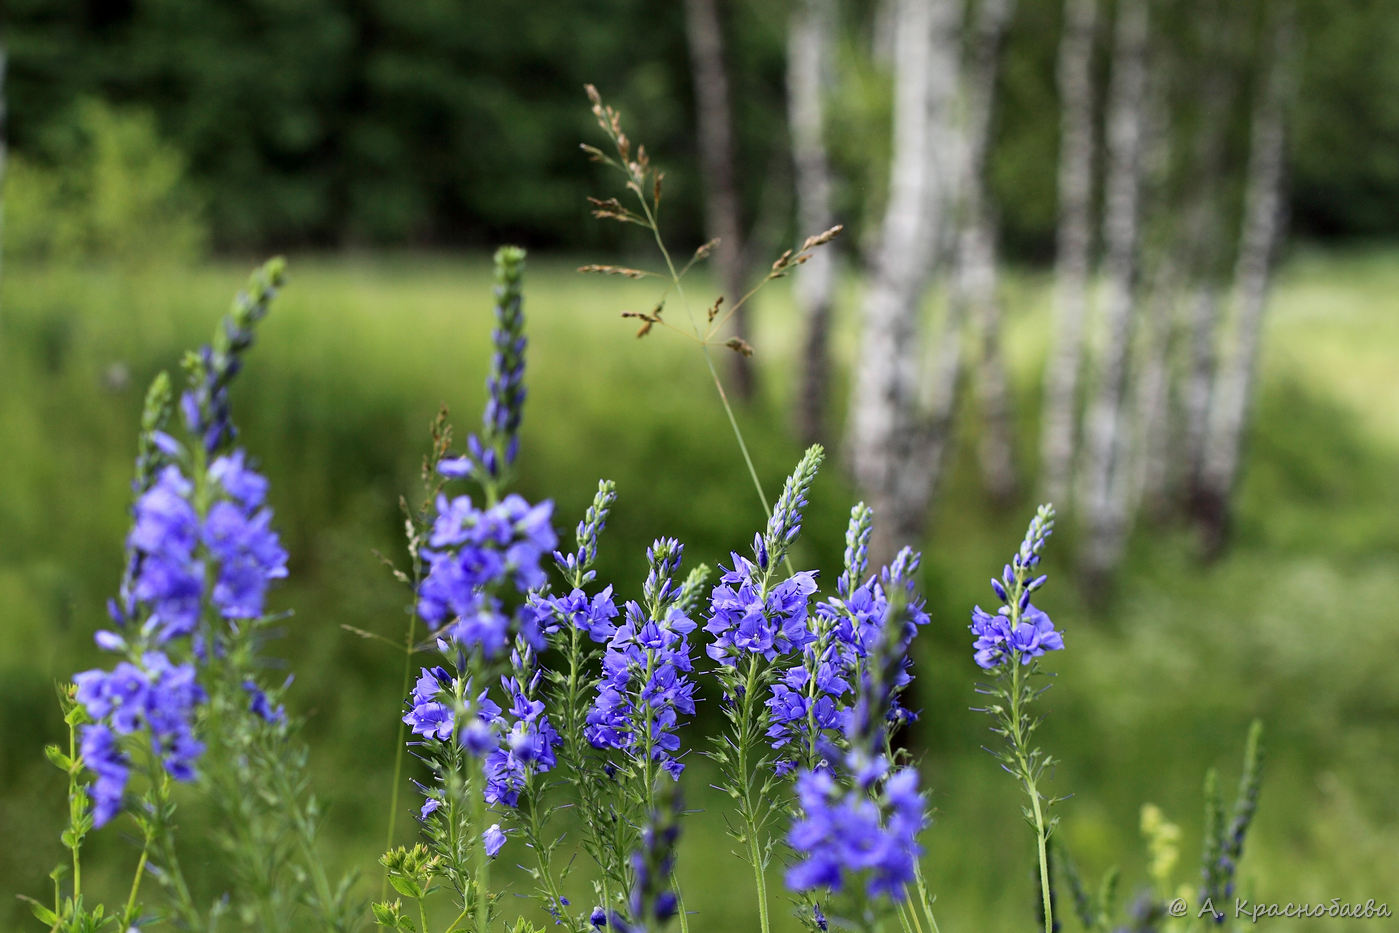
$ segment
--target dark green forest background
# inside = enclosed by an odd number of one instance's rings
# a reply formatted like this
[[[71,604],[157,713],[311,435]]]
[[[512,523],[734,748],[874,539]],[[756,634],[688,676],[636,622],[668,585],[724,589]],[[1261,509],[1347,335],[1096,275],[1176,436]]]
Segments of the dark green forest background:
[[[263,0],[193,3],[182,0],[8,0],[10,144],[15,154],[42,163],[61,163],[80,143],[76,108],[87,97],[153,113],[160,136],[185,156],[218,248],[230,250],[389,245],[479,247],[508,239],[536,247],[590,245],[617,232],[589,222],[582,192],[596,177],[575,146],[593,130],[580,88],[592,81],[626,114],[643,115],[647,141],[669,167],[668,222],[680,239],[703,239],[690,73],[683,18],[667,4],[632,0],[539,0],[526,5],[475,0]],[[1380,237],[1399,234],[1399,94],[1383,92],[1399,85],[1399,8],[1389,0],[1301,4],[1302,53],[1289,182],[1293,233],[1307,238]],[[1052,251],[1058,115],[1053,76],[1061,3],[1019,3],[1006,57],[992,175],[1010,258],[1046,258]],[[728,5],[727,31],[745,208],[750,223],[786,234],[791,170],[783,118],[786,3],[741,0]],[[832,123],[843,128],[831,141],[845,206],[865,212],[888,166],[888,83],[868,63],[868,3],[846,5]],[[1167,11],[1160,29],[1186,31],[1185,13]],[[1236,144],[1246,146],[1246,121],[1239,120]]]

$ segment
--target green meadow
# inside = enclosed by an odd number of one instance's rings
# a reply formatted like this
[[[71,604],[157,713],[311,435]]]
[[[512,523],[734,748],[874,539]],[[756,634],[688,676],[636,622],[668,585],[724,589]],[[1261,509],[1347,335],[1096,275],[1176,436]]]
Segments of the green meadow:
[[[1399,258],[1392,249],[1343,252],[1296,251],[1282,266],[1271,306],[1232,549],[1206,566],[1185,529],[1140,524],[1112,593],[1080,593],[1073,582],[1072,528],[1050,542],[1043,605],[1066,635],[1038,738],[1059,759],[1048,792],[1073,796],[1058,806],[1062,836],[1087,876],[1121,864],[1124,900],[1139,893],[1145,861],[1139,806],[1152,801],[1183,829],[1177,883],[1196,889],[1204,770],[1216,765],[1231,798],[1249,721],[1264,720],[1268,760],[1258,819],[1247,846],[1240,879],[1252,901],[1399,901],[1398,680],[1393,672],[1399,616]],[[288,705],[304,718],[332,862],[360,868],[365,895],[378,893],[401,696],[402,654],[345,626],[402,641],[410,595],[382,562],[402,558],[400,496],[417,501],[430,419],[445,402],[461,438],[478,423],[492,326],[488,254],[291,256],[289,283],[262,329],[232,398],[242,441],[266,470],[292,573],[272,601],[289,615],[278,648],[296,679]],[[41,268],[7,262],[0,301],[0,845],[0,928],[39,929],[13,895],[48,896],[66,807],[62,777],[44,761],[43,744],[64,740],[54,685],[100,660],[91,640],[120,574],[136,428],[145,384],[206,338],[252,260],[179,269]],[[618,312],[649,309],[655,297],[647,285],[579,275],[566,257],[531,258],[525,288],[530,347],[519,490],[556,501],[556,526],[569,535],[601,476],[616,480],[620,499],[602,542],[600,575],[629,597],[640,591],[646,543],[661,534],[680,537],[689,562],[728,563],[728,551],[746,548],[763,517],[694,342],[662,329],[639,341]],[[923,713],[911,736],[935,812],[924,859],[943,933],[1032,929],[1037,892],[1033,838],[1021,820],[1018,790],[985,751],[987,718],[977,713],[967,614],[1020,538],[1034,501],[997,511],[980,492],[973,411],[958,423],[958,461],[937,504],[921,577],[933,623],[918,636],[912,704]],[[770,492],[802,452],[788,424],[799,326],[784,280],[761,293],[755,310],[760,396],[738,416]],[[679,871],[687,903],[708,930],[742,930],[752,922],[748,867],[731,856],[704,762],[691,756],[686,803],[705,813],[685,820]],[[1033,466],[1048,317],[1049,278],[1021,271],[1006,283],[1007,344],[1016,379],[1022,467]],[[817,485],[796,560],[835,575],[852,494],[835,451]],[[87,888],[114,898],[125,892],[134,850],[119,823],[96,834],[84,869]],[[832,396],[842,408],[859,282],[846,278]],[[417,794],[404,782],[396,843],[410,840]],[[1336,921],[1270,921],[1269,930],[1331,929]],[[204,891],[218,893],[221,879],[189,855]],[[574,879],[575,905],[587,902],[581,854]]]

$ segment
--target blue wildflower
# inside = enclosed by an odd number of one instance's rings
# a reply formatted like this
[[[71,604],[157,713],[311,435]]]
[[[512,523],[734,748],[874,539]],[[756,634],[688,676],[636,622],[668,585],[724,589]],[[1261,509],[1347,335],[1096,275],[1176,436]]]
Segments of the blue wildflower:
[[[75,699],[95,722],[84,729],[85,761],[99,778],[92,797],[102,819],[94,818],[97,826],[107,822],[118,806],[130,764],[116,746],[117,738],[144,731],[155,754],[168,774],[176,780],[187,782],[195,778],[194,764],[205,747],[194,737],[193,726],[198,707],[206,701],[206,694],[197,682],[195,668],[190,664],[172,664],[164,653],[152,651],[142,656],[142,666],[122,661],[112,671],[90,670],[75,675]]]
[[[808,601],[816,591],[815,571],[800,572],[763,592],[764,575],[758,565],[736,554],[732,554],[733,569],[725,571],[711,595],[710,610],[711,619],[704,629],[715,637],[706,648],[707,653],[722,665],[732,666],[745,654],[759,654],[769,661],[803,647],[812,639],[807,627]]]
[[[977,606],[973,609],[970,629],[975,636],[973,647],[975,662],[983,669],[994,670],[1007,660],[1017,660],[1024,665],[1047,652],[1065,648],[1062,634],[1055,629],[1049,616],[1030,601],[1031,594],[1047,581],[1046,575],[1030,576],[1041,560],[1041,552],[1053,529],[1054,513],[1052,507],[1044,506],[1031,523],[1019,549],[1010,563],[1005,566],[1000,579],[991,578],[992,590],[1002,604],[993,614]]]
[[[284,261],[275,258],[256,271],[250,279],[247,290],[236,295],[231,312],[220,322],[212,343],[201,348],[186,365],[191,369],[191,388],[181,397],[181,410],[190,433],[201,440],[207,452],[214,453],[236,439],[236,429],[231,420],[228,391],[229,384],[242,366],[241,355],[253,344],[253,326],[267,314],[284,278]]]
[[[531,605],[545,621],[555,619],[586,634],[594,642],[604,644],[610,640],[617,628],[613,620],[620,614],[612,598],[613,588],[609,585],[590,598],[582,589],[576,588],[565,596],[554,597],[535,595],[531,597]],[[541,623],[548,631],[554,623],[550,621]]]
[[[488,754],[485,763],[486,786],[485,798],[488,803],[515,807],[531,773],[546,773],[556,766],[555,750],[562,740],[545,713],[545,704],[536,698],[541,672],[535,667],[533,651],[522,638],[512,653],[513,675],[502,678],[501,683],[511,702],[510,708],[498,716],[497,723],[502,736],[499,745]]]
[[[786,881],[791,890],[801,892],[823,887],[835,893],[842,890],[848,876],[867,874],[866,891],[870,897],[886,896],[895,901],[906,897],[905,886],[914,880],[916,862],[921,850],[916,838],[925,824],[924,801],[917,789],[918,775],[911,767],[880,776],[884,782],[874,797],[868,787],[857,786],[842,792],[828,771],[804,771],[798,776],[796,785],[801,814],[789,832],[788,841],[800,858],[788,871]]]
[[[501,711],[483,690],[473,702],[469,700],[471,685],[453,678],[443,667],[423,668],[409,698],[409,710],[402,719],[414,734],[445,741],[455,735],[461,745],[476,755],[483,756],[496,749],[497,740],[495,730]],[[467,723],[458,731],[458,712],[467,718]]]
[[[128,538],[128,545],[139,562],[132,594],[135,600],[148,606],[151,612],[146,626],[156,631],[156,642],[162,644],[173,638],[191,634],[197,628],[204,588],[204,566],[195,554],[200,538],[200,520],[190,500],[193,487],[176,466],[170,465],[161,470],[152,486],[136,501],[133,527]]]
[[[522,594],[546,582],[540,565],[542,556],[551,552],[558,541],[550,523],[553,505],[550,500],[533,506],[515,494],[494,505],[479,511],[465,495],[450,500],[439,495],[428,549],[422,551],[429,570],[418,591],[418,611],[433,631],[450,622],[447,633],[465,648],[478,647],[490,658],[501,654],[509,642],[511,617],[504,612],[501,601],[487,589],[512,584]],[[538,647],[543,647],[532,613],[521,613],[522,632]]]
[[[85,766],[97,776],[97,781],[88,789],[89,796],[93,803],[93,822],[95,827],[101,827],[111,820],[120,810],[130,770],[130,761],[118,748],[115,734],[106,725],[84,725],[81,730],[81,755]]]
[[[496,823],[487,828],[482,834],[482,838],[487,856],[491,858],[495,858],[505,843],[507,836],[501,828],[500,824]]]
[[[625,620],[609,640],[603,661],[603,674],[593,706],[587,714],[584,735],[594,747],[616,749],[644,759],[648,755],[676,779],[683,768],[676,755],[680,747],[676,731],[681,717],[694,715],[694,685],[689,676],[692,669],[688,636],[696,624],[674,606],[661,619],[649,619],[635,601],[625,605]]]

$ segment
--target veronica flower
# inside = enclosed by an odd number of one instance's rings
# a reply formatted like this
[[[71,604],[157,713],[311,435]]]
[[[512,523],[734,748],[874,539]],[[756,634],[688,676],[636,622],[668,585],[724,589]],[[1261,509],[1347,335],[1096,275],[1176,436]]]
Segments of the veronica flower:
[[[182,396],[180,406],[188,431],[202,442],[206,451],[212,454],[236,439],[236,429],[231,419],[227,387],[242,366],[241,356],[253,344],[253,326],[267,314],[284,278],[284,265],[280,258],[269,262],[255,273],[247,291],[237,294],[230,313],[222,321],[212,343],[201,348],[193,357],[191,388]]]
[[[581,588],[574,588],[568,595],[553,597],[532,593],[530,605],[538,614],[539,624],[545,631],[552,631],[560,622],[584,633],[594,642],[604,645],[611,639],[617,628],[614,622],[619,613],[612,596],[613,588],[610,584],[590,598]]]
[[[868,897],[906,898],[906,885],[914,881],[916,861],[922,850],[916,838],[925,824],[925,803],[917,788],[918,778],[916,770],[908,767],[890,773],[886,770],[866,771],[853,787],[843,791],[830,771],[802,771],[796,784],[801,816],[793,822],[787,841],[800,856],[785,876],[788,887],[797,892],[823,888],[835,893],[842,890],[850,876],[864,875]]]
[[[500,824],[496,823],[487,828],[482,834],[486,855],[491,858],[496,857],[506,841],[507,835],[501,828]]]
[[[890,639],[891,670],[887,697],[880,701],[884,706],[884,734],[917,717],[900,703],[899,694],[911,681],[909,646],[918,629],[930,621],[921,598],[912,590],[920,556],[907,547],[877,577],[850,589],[867,564],[870,512],[862,503],[853,508],[847,537],[846,568],[837,587],[847,595],[818,603],[812,616],[811,631],[798,663],[784,670],[768,701],[768,736],[774,749],[787,750],[776,766],[779,773],[788,773],[800,763],[816,768],[855,710],[844,699],[858,683],[868,685],[871,647]],[[896,632],[885,633],[890,618],[888,593],[898,587],[903,607]]]
[[[679,739],[675,732],[684,716],[694,715],[694,683],[688,678],[692,668],[688,636],[696,624],[677,609],[672,609],[661,619],[647,619],[637,602],[626,603],[625,620],[609,641],[603,661],[603,676],[592,708],[587,715],[584,735],[594,747],[616,749],[643,759],[650,757],[676,779],[684,768],[677,758]]]
[[[120,810],[130,770],[130,761],[118,748],[115,734],[106,725],[83,725],[81,732],[81,753],[84,765],[97,776],[96,782],[87,790],[93,803],[93,822],[95,827],[101,827],[111,820]]]
[[[153,486],[137,500],[133,525],[127,544],[139,561],[132,594],[137,603],[149,608],[147,627],[155,631],[158,644],[193,633],[198,624],[205,579],[205,566],[195,555],[201,534],[199,517],[190,500],[193,487],[176,466],[170,464],[160,471]]]
[[[866,877],[865,893],[872,898],[883,896],[902,901],[906,885],[914,880],[920,848],[916,838],[925,824],[925,807],[914,768],[892,769],[885,752],[890,718],[895,712],[899,675],[903,673],[908,640],[918,626],[911,576],[918,563],[915,555],[906,548],[882,575],[878,593],[884,601],[883,623],[868,628],[868,639],[860,643],[860,662],[854,682],[854,701],[841,724],[846,753],[836,762],[799,772],[796,782],[799,811],[788,832],[788,842],[799,857],[786,874],[788,887],[800,893],[822,887],[833,892],[842,890],[851,875]]]
[[[477,510],[466,495],[452,499],[439,495],[428,548],[422,552],[429,569],[418,591],[418,611],[433,631],[447,624],[447,634],[465,648],[480,648],[489,658],[501,654],[512,637],[510,616],[504,610],[500,599],[488,591],[510,585],[523,594],[545,582],[540,559],[554,549],[557,539],[550,523],[554,503],[548,501],[532,506],[518,495],[511,495],[493,506]],[[543,646],[533,613],[520,613],[521,632],[537,647]]]
[[[121,661],[112,671],[90,670],[75,675],[75,698],[93,720],[83,731],[84,761],[99,779],[92,792],[95,807],[94,824],[101,827],[118,811],[131,763],[118,746],[118,738],[146,731],[152,751],[170,777],[187,783],[196,777],[194,766],[204,747],[194,736],[194,721],[198,707],[207,700],[191,664],[172,664],[164,653],[152,651],[143,656],[141,665]]]
[[[488,803],[515,807],[531,773],[546,773],[556,766],[555,750],[562,740],[545,713],[545,704],[537,698],[541,674],[534,662],[534,653],[522,638],[512,653],[512,675],[502,678],[501,683],[511,702],[511,706],[496,718],[501,738],[498,747],[487,755],[485,763],[486,786],[485,798]]]
[[[994,670],[1008,660],[1026,664],[1047,652],[1065,648],[1062,634],[1055,629],[1048,615],[1030,602],[1031,594],[1043,586],[1047,579],[1045,575],[1031,576],[1041,559],[1041,552],[1053,529],[1053,511],[1051,507],[1043,507],[1029,527],[1020,547],[1010,563],[1005,566],[1000,579],[992,578],[990,586],[1002,604],[995,613],[989,613],[978,605],[973,608],[971,630],[976,637],[973,645],[975,662],[985,670]]]
[[[733,569],[725,571],[711,595],[710,610],[711,619],[704,629],[715,637],[706,648],[707,653],[722,665],[732,666],[745,654],[760,654],[769,662],[803,647],[812,639],[806,624],[809,598],[816,592],[815,572],[800,572],[764,591],[764,573],[758,564],[732,553]],[[762,553],[761,537],[755,545],[755,551]]]

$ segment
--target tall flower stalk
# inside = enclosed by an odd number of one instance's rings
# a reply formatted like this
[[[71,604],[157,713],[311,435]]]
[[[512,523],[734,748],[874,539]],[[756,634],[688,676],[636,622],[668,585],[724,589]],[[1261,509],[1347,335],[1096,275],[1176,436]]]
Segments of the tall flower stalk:
[[[825,455],[820,445],[811,446],[786,481],[765,530],[754,538],[753,561],[732,553],[732,569],[725,571],[710,597],[710,620],[704,628],[713,638],[706,651],[719,665],[715,672],[723,692],[723,708],[729,724],[728,733],[717,738],[711,756],[723,773],[722,787],[734,799],[742,829],[731,834],[745,846],[754,874],[761,931],[770,930],[765,874],[770,859],[771,841],[768,826],[774,812],[773,796],[780,774],[772,769],[764,746],[770,726],[769,700],[780,672],[780,662],[796,656],[813,640],[808,624],[808,605],[817,588],[815,571],[783,574],[779,569],[799,532],[809,490]]]
[[[658,279],[666,284],[649,312],[623,312],[623,317],[640,320],[637,337],[646,336],[656,325],[671,330],[698,345],[765,515],[771,519],[772,510],[713,358],[712,348],[720,346],[748,357],[754,350],[743,338],[721,336],[731,317],[766,284],[784,276],[809,260],[814,250],[831,242],[843,229],[840,225],[806,238],[798,249],[789,249],[776,259],[765,276],[742,296],[719,296],[708,308],[702,323],[686,297],[683,279],[694,266],[711,255],[719,241],[714,239],[700,246],[681,267],[664,241],[659,222],[664,174],[652,166],[644,145],[634,147],[621,126],[620,113],[605,104],[594,85],[585,86],[594,114],[612,149],[611,154],[588,144],[580,145],[590,158],[620,172],[625,177],[626,203],[615,197],[604,199],[590,198],[594,217],[642,226],[649,232],[664,262],[664,273],[613,265],[593,264],[582,266],[579,271],[621,276],[631,279]],[[663,315],[672,291],[681,304],[690,327],[675,325]]]
[[[1003,739],[1006,747],[992,751],[1005,769],[1020,782],[1030,803],[1025,814],[1035,830],[1041,887],[1042,917],[1046,933],[1054,929],[1048,841],[1058,819],[1049,817],[1048,808],[1057,801],[1044,795],[1041,788],[1044,773],[1054,760],[1030,742],[1041,720],[1030,712],[1033,701],[1042,691],[1033,682],[1041,673],[1038,659],[1048,651],[1061,650],[1065,643],[1047,614],[1033,605],[1030,596],[1048,580],[1045,575],[1035,573],[1046,541],[1052,532],[1055,515],[1052,505],[1041,505],[1029,527],[1018,551],[990,586],[1002,604],[993,615],[977,606],[973,609],[971,631],[977,636],[973,648],[976,663],[995,677],[990,683],[978,687],[978,691],[993,698],[984,711],[993,717],[992,731]]]

